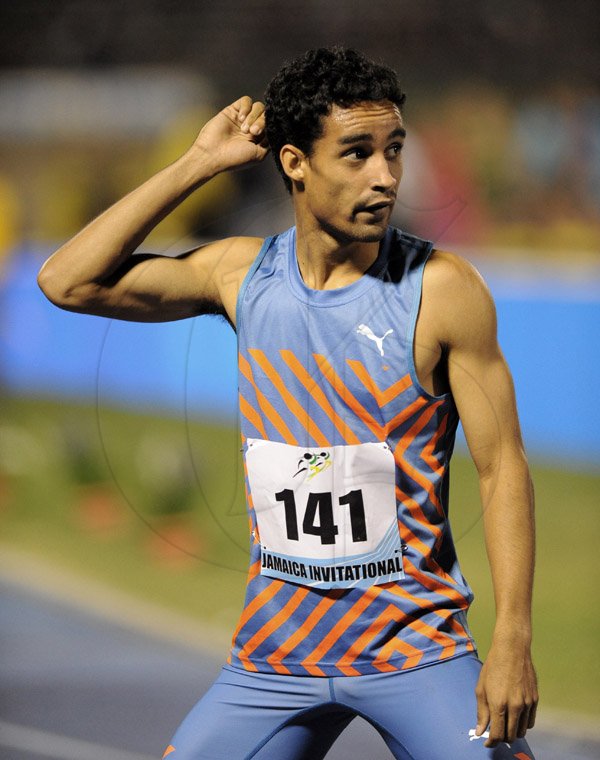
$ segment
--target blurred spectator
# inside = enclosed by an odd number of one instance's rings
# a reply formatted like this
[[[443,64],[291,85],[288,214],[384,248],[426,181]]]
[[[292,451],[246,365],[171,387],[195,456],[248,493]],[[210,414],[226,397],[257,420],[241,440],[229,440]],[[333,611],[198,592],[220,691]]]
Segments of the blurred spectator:
[[[565,86],[558,86],[547,94],[522,103],[517,112],[514,124],[513,142],[521,164],[519,201],[522,206],[522,215],[532,223],[550,226],[556,235],[560,223],[570,223],[570,227],[590,225],[590,231],[597,230],[600,223],[600,98],[590,93],[569,89]],[[560,240],[561,245],[568,246],[569,240]]]
[[[512,99],[492,82],[454,79],[442,89],[424,86],[409,97],[406,118],[409,136],[405,151],[405,174],[393,222],[442,245],[525,247],[543,252],[600,249],[600,97],[595,90],[561,84]],[[162,67],[118,67],[89,70],[52,71],[48,69],[0,72],[0,258],[21,239],[50,247],[70,236],[88,220],[155,171],[178,157],[190,144],[214,109],[215,89],[193,69]],[[223,237],[232,234],[269,234],[291,224],[291,206],[272,164],[252,173],[220,176],[194,194],[156,229],[150,244],[162,251],[192,246],[183,239]]]

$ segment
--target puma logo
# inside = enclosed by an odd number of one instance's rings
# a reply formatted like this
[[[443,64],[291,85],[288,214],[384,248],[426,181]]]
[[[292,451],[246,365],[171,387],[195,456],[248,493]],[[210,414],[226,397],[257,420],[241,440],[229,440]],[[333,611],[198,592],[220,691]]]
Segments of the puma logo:
[[[379,337],[376,336],[371,329],[371,328],[364,324],[359,324],[357,331],[358,334],[362,335],[375,342],[379,350],[382,357],[384,357],[383,342],[386,337],[394,332],[393,329],[390,329],[385,332],[383,336]]]
[[[475,729],[469,729],[469,741],[473,741],[479,739],[484,739],[489,738],[489,731],[484,731],[482,735],[477,736]]]
[[[485,739],[489,738],[489,731],[484,731],[479,737],[476,733],[476,729],[469,729],[469,741],[473,741],[479,739]],[[506,743],[503,743],[508,747],[510,747],[510,744]]]

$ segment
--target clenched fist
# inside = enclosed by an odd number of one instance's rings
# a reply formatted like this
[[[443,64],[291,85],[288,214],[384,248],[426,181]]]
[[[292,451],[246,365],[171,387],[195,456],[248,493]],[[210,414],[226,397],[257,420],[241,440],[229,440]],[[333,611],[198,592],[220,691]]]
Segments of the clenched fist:
[[[264,103],[254,101],[248,96],[243,96],[217,114],[202,128],[191,149],[192,153],[199,150],[203,159],[209,163],[213,173],[234,169],[241,169],[263,160],[269,149],[265,133]]]

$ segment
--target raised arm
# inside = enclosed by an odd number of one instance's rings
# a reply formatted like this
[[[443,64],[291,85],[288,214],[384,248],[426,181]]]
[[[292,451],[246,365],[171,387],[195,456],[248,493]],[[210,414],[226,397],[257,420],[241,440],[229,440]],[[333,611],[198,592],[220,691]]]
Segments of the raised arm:
[[[511,375],[497,342],[495,308],[490,294],[479,274],[470,264],[451,254],[436,252],[426,270],[426,276],[438,322],[442,326],[441,343],[447,355],[449,383],[457,406],[470,452],[478,470],[487,554],[490,562],[496,609],[496,620],[491,648],[484,664],[476,691],[478,708],[477,734],[481,735],[489,725],[489,736],[485,746],[494,746],[501,741],[512,742],[533,726],[538,698],[536,680],[531,658],[531,607],[535,549],[533,490],[521,436]]]
[[[145,321],[164,321],[183,318],[206,312],[227,313],[232,320],[239,279],[258,251],[261,241],[254,238],[232,238],[207,245],[176,258],[150,255],[131,256],[154,227],[194,191],[220,172],[245,167],[262,160],[268,151],[264,133],[264,105],[245,96],[221,111],[203,127],[194,143],[184,155],[123,198],[95,219],[51,256],[39,271],[38,282],[45,295],[56,305],[69,310],[123,319]]]

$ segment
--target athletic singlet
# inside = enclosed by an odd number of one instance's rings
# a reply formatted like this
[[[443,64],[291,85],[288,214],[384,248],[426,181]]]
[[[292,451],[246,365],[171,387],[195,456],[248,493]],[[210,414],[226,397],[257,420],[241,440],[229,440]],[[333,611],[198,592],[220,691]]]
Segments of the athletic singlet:
[[[413,342],[421,295],[422,274],[433,244],[389,227],[370,270],[349,286],[331,290],[311,290],[300,277],[295,250],[295,228],[266,240],[243,283],[238,297],[239,401],[251,543],[245,606],[234,635],[229,664],[249,671],[293,675],[334,676],[388,672],[422,666],[475,650],[465,617],[473,595],[460,571],[447,518],[449,466],[458,418],[451,394],[431,395],[418,383],[413,358]]]

